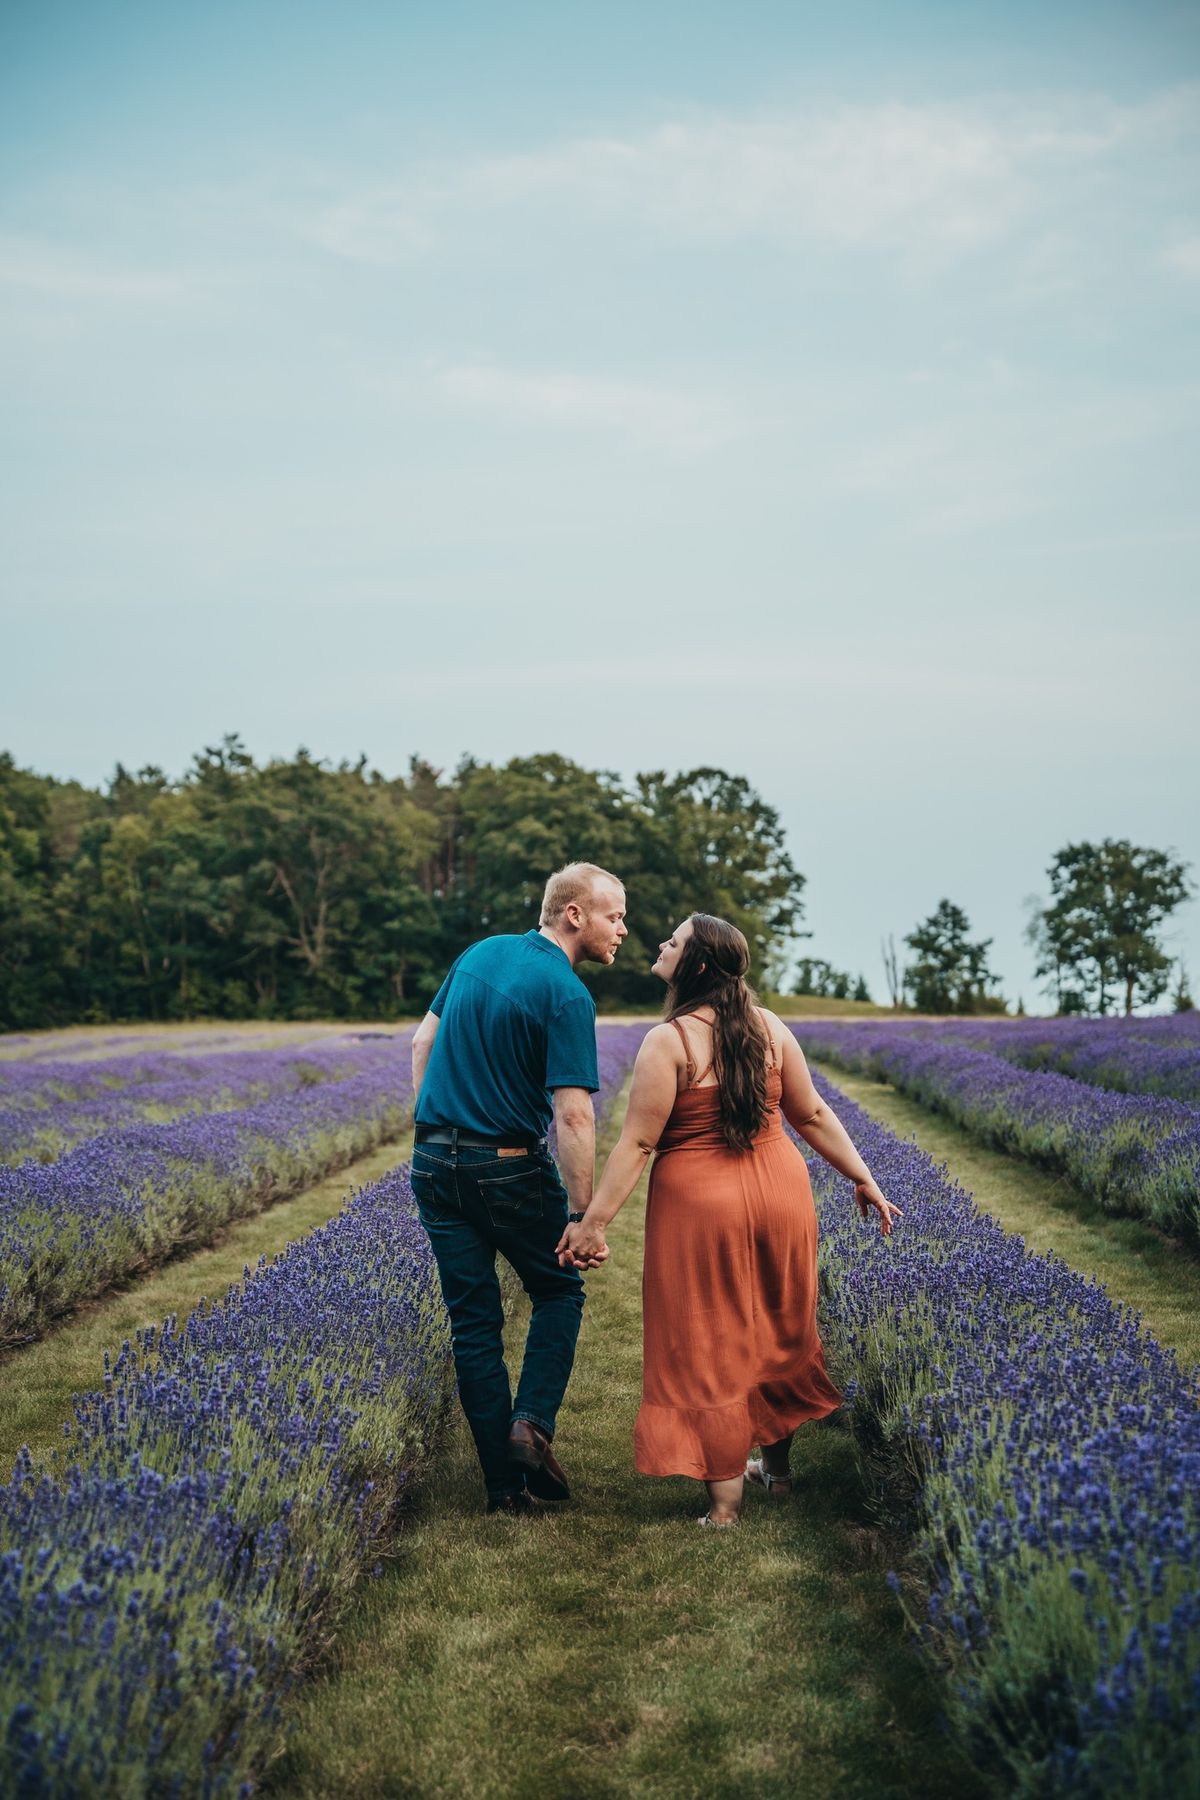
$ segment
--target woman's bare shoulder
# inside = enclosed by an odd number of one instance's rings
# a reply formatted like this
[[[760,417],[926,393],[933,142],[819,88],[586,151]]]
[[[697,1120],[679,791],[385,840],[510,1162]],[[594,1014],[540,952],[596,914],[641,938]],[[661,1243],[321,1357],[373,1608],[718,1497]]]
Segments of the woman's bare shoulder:
[[[788,1035],[788,1029],[781,1019],[769,1009],[759,1005],[757,1010],[765,1028],[777,1050],[781,1047]]]
[[[678,1033],[670,1022],[661,1022],[651,1027],[643,1039],[639,1051],[639,1056],[648,1050],[653,1054],[660,1054],[669,1050],[673,1060],[682,1057],[682,1047]]]

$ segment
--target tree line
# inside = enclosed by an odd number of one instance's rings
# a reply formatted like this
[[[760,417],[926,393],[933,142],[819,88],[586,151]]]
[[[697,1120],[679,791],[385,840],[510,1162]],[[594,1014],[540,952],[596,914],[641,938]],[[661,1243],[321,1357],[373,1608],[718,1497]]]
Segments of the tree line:
[[[804,878],[788,857],[778,813],[741,777],[716,768],[641,773],[630,782],[552,754],[493,764],[465,758],[449,776],[416,757],[404,777],[386,778],[363,760],[331,766],[306,752],[259,764],[233,735],[199,753],[180,780],[151,765],[133,773],[120,766],[102,790],[38,775],[0,753],[0,1029],[21,1029],[79,1021],[189,1018],[380,1018],[423,1009],[455,955],[482,935],[536,925],[544,875],[579,855],[614,869],[634,896],[629,939],[614,967],[591,981],[602,1006],[653,1004],[662,991],[648,971],[659,937],[694,906],[733,919],[749,938],[757,984],[838,999],[869,1000],[868,984],[811,955],[791,964],[802,931]],[[1170,853],[1111,839],[1066,845],[1049,864],[1050,902],[1031,902],[1027,935],[1056,1011],[1101,1013],[1153,1004],[1169,991],[1172,969],[1160,929],[1191,889],[1187,866]],[[1004,1011],[986,940],[974,940],[965,910],[947,899],[905,936],[906,961],[887,938],[883,960],[891,1004],[935,1013]],[[1182,966],[1171,997],[1180,1009],[1192,1005]]]
[[[423,1010],[455,955],[482,935],[536,926],[545,876],[574,857],[596,861],[620,875],[636,898],[622,955],[594,984],[601,1005],[655,1002],[662,988],[647,972],[662,934],[694,907],[733,919],[751,942],[754,978],[767,988],[779,985],[802,920],[804,879],[787,854],[778,813],[741,777],[717,768],[639,773],[630,783],[554,754],[514,759],[500,766],[467,758],[449,775],[416,758],[404,777],[387,778],[361,760],[332,766],[301,750],[291,759],[257,763],[235,735],[200,752],[180,780],[155,767],[117,771],[102,790],[38,775],[0,754],[0,1027],[11,1030],[80,1021],[245,1017],[370,1019]]]

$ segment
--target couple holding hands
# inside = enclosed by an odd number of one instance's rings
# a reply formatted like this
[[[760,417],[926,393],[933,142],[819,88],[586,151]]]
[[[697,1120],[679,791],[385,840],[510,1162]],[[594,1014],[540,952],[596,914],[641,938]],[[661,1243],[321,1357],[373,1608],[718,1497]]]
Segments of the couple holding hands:
[[[482,939],[457,958],[414,1037],[415,1144],[411,1179],[422,1222],[431,1240],[451,1325],[459,1394],[483,1468],[488,1511],[523,1515],[570,1496],[568,1480],[552,1449],[557,1416],[572,1368],[584,1302],[582,1270],[599,1269],[609,1256],[606,1232],[652,1157],[645,1242],[643,1394],[634,1434],[636,1467],[644,1475],[690,1475],[706,1484],[709,1505],[698,1523],[715,1528],[736,1524],[747,1479],[777,1498],[790,1492],[789,1452],[795,1427],[834,1412],[841,1400],[826,1371],[816,1320],[817,1221],[805,1161],[782,1127],[785,1119],[811,1148],[851,1181],[863,1216],[874,1210],[886,1235],[901,1212],[885,1199],[832,1109],[819,1098],[797,1040],[749,989],[747,940],[727,921],[695,912],[663,941],[652,970],[668,987],[665,1021],[649,1030],[638,1053],[622,1132],[596,1185],[593,1094],[599,1088],[594,1003],[575,971],[584,960],[611,965],[625,935],[625,893],[620,880],[592,863],[572,863],[549,877],[537,931]],[[502,1347],[503,1311],[495,1253],[511,1263],[532,1302],[524,1359],[514,1402]],[[552,1119],[556,1130],[557,1168],[545,1141]]]

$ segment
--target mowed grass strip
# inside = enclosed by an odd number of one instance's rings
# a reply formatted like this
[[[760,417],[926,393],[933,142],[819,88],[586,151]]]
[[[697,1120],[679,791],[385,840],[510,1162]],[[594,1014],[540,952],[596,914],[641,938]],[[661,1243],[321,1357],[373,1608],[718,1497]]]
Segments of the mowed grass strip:
[[[1200,1260],[1184,1246],[1136,1220],[1114,1216],[1078,1192],[1064,1177],[1049,1174],[1018,1158],[980,1144],[961,1127],[886,1084],[826,1063],[823,1070],[845,1094],[900,1137],[910,1139],[947,1169],[1006,1230],[1022,1235],[1030,1251],[1058,1254],[1070,1267],[1101,1282],[1112,1299],[1136,1308],[1159,1341],[1175,1350],[1185,1368],[1200,1364]]]
[[[916,1661],[883,1578],[889,1559],[869,1517],[849,1432],[835,1425],[805,1427],[797,1438],[798,1496],[781,1506],[749,1493],[742,1524],[728,1533],[701,1531],[694,1522],[707,1505],[698,1483],[642,1479],[633,1469],[631,1431],[640,1393],[642,1204],[636,1195],[616,1224],[611,1264],[592,1275],[579,1355],[559,1427],[558,1448],[576,1487],[571,1506],[530,1521],[483,1517],[481,1477],[458,1410],[393,1564],[361,1593],[324,1673],[296,1697],[284,1722],[285,1753],[267,1774],[266,1788],[281,1796],[414,1796],[507,1800],[518,1795],[663,1797],[912,1796],[966,1800],[987,1790],[936,1729],[937,1686]],[[518,1361],[528,1316],[523,1296],[508,1328],[510,1368]]]
[[[0,1478],[6,1479],[18,1450],[26,1443],[38,1457],[63,1447],[63,1425],[72,1419],[72,1395],[101,1386],[105,1349],[115,1357],[124,1341],[174,1312],[182,1321],[205,1298],[218,1299],[263,1257],[271,1258],[339,1212],[351,1191],[376,1180],[411,1154],[411,1133],[378,1148],[292,1197],[224,1228],[216,1244],[163,1266],[136,1283],[83,1306],[46,1338],[7,1354],[0,1365],[5,1404],[0,1410]]]

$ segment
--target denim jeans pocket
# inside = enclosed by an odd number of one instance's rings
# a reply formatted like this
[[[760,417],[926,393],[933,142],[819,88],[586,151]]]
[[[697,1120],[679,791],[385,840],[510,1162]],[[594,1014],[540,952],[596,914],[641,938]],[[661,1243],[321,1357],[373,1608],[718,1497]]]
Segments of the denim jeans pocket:
[[[455,1202],[451,1200],[448,1188],[454,1184],[453,1173],[434,1173],[414,1162],[410,1171],[410,1182],[420,1217],[425,1224],[434,1223],[461,1216],[460,1210]]]
[[[495,1167],[475,1174],[479,1195],[494,1226],[498,1228],[518,1228],[537,1223],[543,1216],[543,1181],[541,1168],[535,1159],[523,1160],[514,1171],[501,1159]]]

